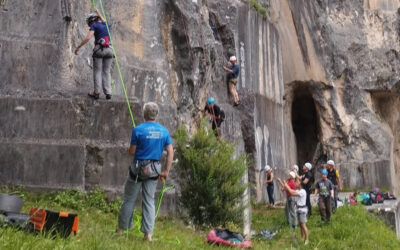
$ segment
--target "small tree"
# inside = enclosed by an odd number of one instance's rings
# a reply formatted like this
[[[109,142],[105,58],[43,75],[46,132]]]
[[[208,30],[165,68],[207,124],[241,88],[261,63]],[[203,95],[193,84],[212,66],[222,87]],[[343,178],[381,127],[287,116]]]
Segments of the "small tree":
[[[176,169],[178,174],[181,187],[181,194],[180,201],[183,207],[187,209],[189,217],[196,225],[211,225],[213,226],[224,225],[228,222],[233,222],[241,225],[243,207],[241,204],[241,198],[246,186],[242,183],[241,179],[248,167],[246,162],[247,156],[243,154],[234,158],[235,147],[230,143],[218,140],[211,129],[207,125],[204,119],[199,128],[191,139],[189,138],[183,123],[178,129],[175,134],[177,142],[178,164]]]

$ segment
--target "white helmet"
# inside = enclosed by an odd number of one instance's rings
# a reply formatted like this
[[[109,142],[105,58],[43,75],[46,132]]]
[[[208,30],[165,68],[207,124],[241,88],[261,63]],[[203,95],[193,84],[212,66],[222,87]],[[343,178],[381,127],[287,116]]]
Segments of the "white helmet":
[[[266,165],[264,169],[266,171],[270,171],[271,169],[272,168],[268,165]]]
[[[327,163],[329,165],[335,165],[334,161],[332,160],[328,160]]]
[[[231,56],[229,60],[229,61],[233,62],[231,61],[236,61],[237,60],[236,56]]]
[[[296,165],[293,165],[293,169],[297,172],[299,171],[299,169],[298,165],[294,164]]]
[[[312,164],[308,162],[307,162],[303,165],[309,170],[313,169],[312,168]]]
[[[296,175],[293,171],[290,171],[289,174],[293,179],[297,176]]]

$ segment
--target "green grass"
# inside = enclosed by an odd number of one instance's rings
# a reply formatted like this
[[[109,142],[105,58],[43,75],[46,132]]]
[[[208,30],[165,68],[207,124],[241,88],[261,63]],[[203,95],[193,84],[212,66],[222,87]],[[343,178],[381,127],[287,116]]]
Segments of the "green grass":
[[[78,195],[75,190],[66,192],[56,193],[35,194],[25,193],[26,200],[22,212],[26,212],[32,207],[40,207],[54,210],[78,213],[80,221],[78,235],[65,239],[57,237],[53,238],[47,234],[34,234],[7,227],[0,227],[0,249],[212,249],[216,248],[205,243],[204,238],[210,229],[196,230],[186,225],[182,221],[168,217],[159,217],[156,221],[153,244],[142,241],[143,235],[134,229],[124,236],[117,236],[113,234],[117,221],[117,212],[111,209],[114,204],[105,207],[103,202],[104,198],[98,191],[92,194],[82,193]],[[271,240],[267,240],[256,238],[252,240],[254,249],[383,249],[400,249],[400,243],[396,238],[395,233],[385,225],[382,221],[366,212],[363,207],[344,207],[339,209],[337,213],[333,215],[331,225],[321,226],[320,219],[317,209],[313,211],[313,215],[307,224],[310,234],[310,244],[306,247],[300,242],[298,246],[293,242],[290,230],[286,225],[283,209],[278,208],[270,209],[258,205],[253,209],[252,220],[252,229],[258,232],[264,229],[278,230],[277,236]],[[300,240],[300,231],[296,228],[295,233],[296,239]],[[67,193],[71,196],[68,202]],[[75,206],[77,201],[80,206]]]

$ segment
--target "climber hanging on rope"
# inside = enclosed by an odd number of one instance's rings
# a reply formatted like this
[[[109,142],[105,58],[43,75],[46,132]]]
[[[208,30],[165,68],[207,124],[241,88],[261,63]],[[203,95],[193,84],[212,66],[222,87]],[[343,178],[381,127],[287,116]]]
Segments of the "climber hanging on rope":
[[[229,91],[232,96],[234,99],[234,106],[238,106],[240,103],[240,102],[236,88],[237,83],[238,81],[239,71],[239,67],[237,64],[237,59],[235,56],[231,56],[229,61],[230,61],[231,66],[230,64],[228,67],[224,66],[223,67],[224,70],[228,72],[227,78],[228,82]]]
[[[111,86],[111,66],[113,58],[113,51],[110,42],[110,37],[104,17],[100,13],[98,9],[95,9],[95,13],[89,14],[86,20],[87,25],[90,27],[89,31],[86,36],[78,46],[75,50],[75,54],[77,55],[80,48],[88,42],[95,35],[95,46],[93,50],[93,69],[94,87],[94,91],[88,94],[91,97],[95,99],[99,99],[101,87],[107,99],[111,99],[111,95],[112,91]]]
[[[205,115],[207,112],[211,117],[210,121],[212,124],[212,128],[215,132],[215,134],[217,137],[221,137],[220,130],[220,126],[222,122],[223,122],[225,118],[225,114],[223,110],[217,105],[214,103],[215,101],[213,97],[209,97],[207,100],[206,105],[203,111],[203,115]]]

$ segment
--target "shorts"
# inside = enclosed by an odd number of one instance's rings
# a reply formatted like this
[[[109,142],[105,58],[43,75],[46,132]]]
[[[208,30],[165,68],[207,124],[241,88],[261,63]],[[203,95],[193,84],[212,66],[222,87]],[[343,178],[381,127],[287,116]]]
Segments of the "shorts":
[[[307,213],[301,212],[297,212],[297,216],[300,223],[306,223],[307,221]]]

